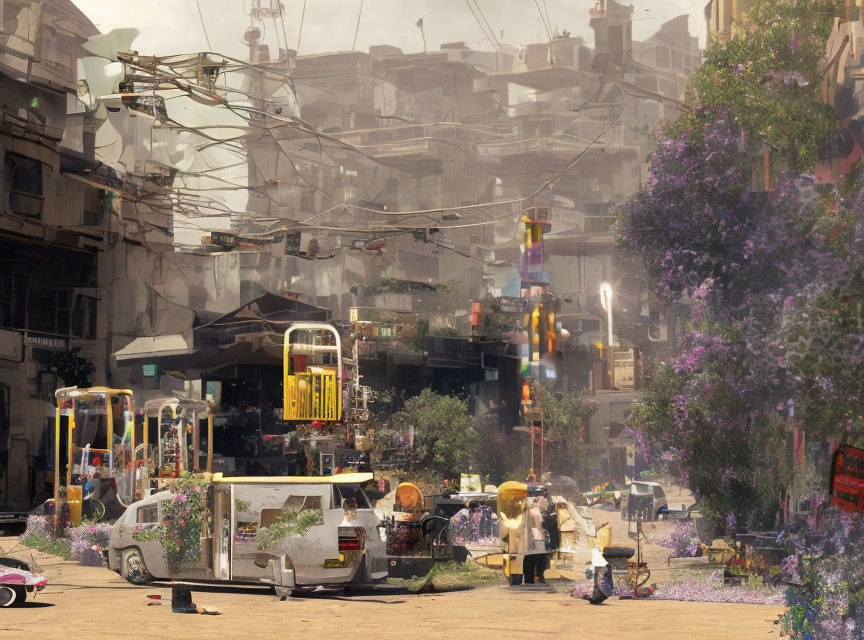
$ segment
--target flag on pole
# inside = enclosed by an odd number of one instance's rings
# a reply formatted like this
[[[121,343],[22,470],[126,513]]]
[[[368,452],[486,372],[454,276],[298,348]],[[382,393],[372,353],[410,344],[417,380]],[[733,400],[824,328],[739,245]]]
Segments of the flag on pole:
[[[422,29],[423,27],[423,19],[422,16],[416,23],[415,22],[416,26]]]

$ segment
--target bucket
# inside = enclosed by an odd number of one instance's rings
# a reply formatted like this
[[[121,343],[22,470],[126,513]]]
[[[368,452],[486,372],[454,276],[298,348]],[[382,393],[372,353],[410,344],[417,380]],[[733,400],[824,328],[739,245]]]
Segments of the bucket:
[[[185,585],[172,585],[172,612],[177,613],[197,613],[197,606],[192,602],[191,595],[191,590],[189,586]]]

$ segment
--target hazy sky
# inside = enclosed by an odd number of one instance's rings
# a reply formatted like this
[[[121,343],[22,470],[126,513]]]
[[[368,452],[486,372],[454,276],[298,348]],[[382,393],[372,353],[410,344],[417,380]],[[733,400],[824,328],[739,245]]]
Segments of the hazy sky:
[[[283,0],[285,31],[289,48],[297,48],[299,29],[304,3],[306,8],[299,50],[300,55],[352,49],[359,12],[362,5],[355,49],[365,51],[373,44],[391,44],[407,52],[422,51],[423,45],[416,21],[423,16],[427,50],[438,49],[443,42],[463,41],[474,49],[491,49],[469,7],[468,0]],[[72,0],[103,33],[119,27],[135,27],[142,32],[132,46],[141,53],[162,55],[193,52],[208,49],[195,0]],[[475,0],[489,25],[502,43],[520,45],[548,40],[535,0]],[[248,11],[255,0],[198,0],[213,50],[237,57],[247,57],[243,34],[249,23]],[[662,21],[684,13],[691,14],[690,31],[704,40],[703,10],[707,0],[631,0],[634,7],[634,37],[641,40],[656,31]],[[553,31],[567,29],[574,35],[586,35],[589,44],[593,43],[588,26],[589,10],[594,4],[594,0],[536,0],[540,7],[545,5]],[[270,21],[264,36],[273,49],[277,39]],[[260,0],[268,6],[271,0]]]

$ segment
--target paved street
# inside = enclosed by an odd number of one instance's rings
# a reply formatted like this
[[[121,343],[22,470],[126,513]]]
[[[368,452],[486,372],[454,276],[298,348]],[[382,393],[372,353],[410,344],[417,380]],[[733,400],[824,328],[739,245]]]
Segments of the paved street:
[[[268,591],[247,589],[205,589],[192,591],[195,604],[219,608],[221,617],[172,614],[170,607],[170,588],[164,585],[135,587],[107,569],[85,567],[18,547],[11,555],[30,560],[31,553],[49,579],[49,587],[25,608],[4,610],[0,618],[0,634],[4,638],[65,638],[80,634],[87,638],[163,638],[175,636],[181,628],[183,638],[315,638],[358,633],[360,637],[380,639],[422,637],[497,638],[530,638],[675,639],[690,639],[698,627],[700,640],[733,638],[743,640],[780,636],[773,621],[782,609],[770,606],[610,600],[602,606],[592,606],[561,593],[515,593],[498,586],[438,595],[416,595],[389,590],[349,598],[325,594],[280,601]],[[17,543],[15,538],[0,538],[0,548],[8,551]],[[162,606],[146,606],[150,594],[161,594]]]

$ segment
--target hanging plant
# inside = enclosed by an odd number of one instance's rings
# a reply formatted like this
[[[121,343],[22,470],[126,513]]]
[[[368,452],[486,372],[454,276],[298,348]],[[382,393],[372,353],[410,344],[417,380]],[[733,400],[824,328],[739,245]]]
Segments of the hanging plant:
[[[91,362],[85,359],[78,357],[76,353],[72,351],[63,351],[52,354],[49,365],[63,381],[66,386],[75,386],[85,388],[91,386],[91,376],[95,373],[96,369],[95,365]]]
[[[263,551],[268,549],[284,538],[304,536],[311,527],[324,525],[323,509],[314,508],[295,511],[283,510],[271,525],[260,530],[257,535],[257,548]]]

